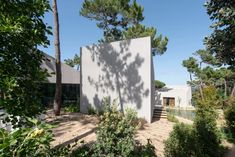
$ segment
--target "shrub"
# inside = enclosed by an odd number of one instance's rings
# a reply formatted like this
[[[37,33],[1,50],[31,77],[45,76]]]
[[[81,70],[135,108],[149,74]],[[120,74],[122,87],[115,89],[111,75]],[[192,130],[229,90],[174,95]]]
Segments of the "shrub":
[[[136,146],[135,151],[133,155],[134,157],[138,156],[139,157],[157,157],[155,153],[155,148],[152,144],[151,140],[149,139],[147,139],[148,141],[146,145],[144,145]]]
[[[84,145],[81,146],[73,150],[71,154],[70,153],[70,157],[84,157],[91,156],[92,151],[89,146],[85,145],[84,143],[83,141],[80,143],[84,144]]]
[[[196,112],[196,114],[193,126],[189,126],[184,124],[177,124],[174,128],[168,140],[166,141],[165,146],[165,155],[171,157],[175,156],[179,157],[184,156],[209,157],[214,156],[212,157],[221,156],[221,151],[220,147],[221,141],[220,133],[216,125],[216,121],[217,115],[214,108],[212,107],[213,105],[208,104],[206,105],[202,104],[198,104]]]
[[[70,103],[72,104],[68,104],[68,105],[64,107],[64,111],[67,112],[71,113],[74,112],[79,112],[80,111],[79,106],[75,103]]]
[[[170,134],[169,138],[165,141],[165,149],[164,147],[165,155],[167,157],[181,157],[192,156],[194,155],[194,151],[193,140],[194,142],[193,128],[192,126],[181,123],[179,123],[175,125],[173,130]]]
[[[24,156],[28,157],[41,156],[49,156],[50,154],[50,143],[52,140],[52,134],[50,130],[49,132],[49,128],[51,128],[51,126],[44,124],[39,124],[38,120],[28,119],[31,123],[35,125],[33,128],[20,128],[10,133],[3,129],[0,130],[0,156],[6,157],[9,156]]]
[[[171,114],[167,114],[167,120],[171,122],[178,123],[179,121],[175,116]]]
[[[196,110],[196,114],[194,123],[195,131],[195,140],[196,144],[195,151],[198,155],[203,154],[205,155],[203,156],[220,156],[220,146],[221,140],[220,133],[217,127],[216,121],[217,115],[216,111],[211,106],[207,105],[208,106],[201,106]]]
[[[225,116],[226,122],[230,130],[233,134],[234,138],[235,136],[235,101],[233,101],[229,107],[228,105],[228,107],[225,111]]]
[[[91,115],[95,115],[96,114],[96,110],[92,107],[89,107],[88,110],[88,114]]]
[[[94,147],[94,156],[110,156],[108,157],[117,156],[130,156],[130,154],[134,151],[135,145],[134,134],[136,133],[137,129],[137,113],[134,111],[130,109],[126,110],[126,113],[124,114],[117,110],[117,105],[116,107],[115,103],[110,107],[105,109],[104,113],[101,117],[101,121],[100,122],[96,134],[97,132],[97,140]]]

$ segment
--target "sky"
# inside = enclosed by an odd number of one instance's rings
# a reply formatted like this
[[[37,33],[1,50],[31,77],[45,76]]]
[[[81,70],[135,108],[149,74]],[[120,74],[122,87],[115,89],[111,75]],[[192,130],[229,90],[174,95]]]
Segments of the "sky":
[[[163,81],[168,85],[186,85],[189,79],[189,75],[186,69],[182,65],[182,61],[191,56],[196,50],[204,48],[203,41],[204,37],[210,34],[211,30],[209,27],[212,23],[207,14],[204,6],[205,0],[137,0],[137,2],[145,8],[143,13],[145,17],[143,24],[147,26],[155,27],[158,33],[168,37],[169,41],[167,46],[167,50],[163,55],[154,57],[154,65],[155,79]],[[96,27],[96,23],[79,15],[79,11],[82,5],[83,0],[59,0],[57,2],[59,14],[60,30],[61,58],[63,60],[69,58],[73,58],[74,55],[80,53],[80,47],[97,43],[98,40],[101,39],[103,34],[101,30]],[[54,36],[49,36],[50,43],[51,43],[49,47],[42,50],[52,56],[55,56],[54,41]],[[44,20],[48,25],[53,26],[53,16],[51,12],[45,14]]]

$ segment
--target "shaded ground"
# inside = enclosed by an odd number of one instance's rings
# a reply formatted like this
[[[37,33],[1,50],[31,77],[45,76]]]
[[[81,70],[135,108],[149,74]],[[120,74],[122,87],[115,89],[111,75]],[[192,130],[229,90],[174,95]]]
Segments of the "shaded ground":
[[[95,142],[96,138],[95,131],[99,121],[99,119],[97,116],[89,115],[85,115],[81,113],[67,113],[69,114],[62,113],[62,116],[54,117],[50,110],[47,112],[46,121],[57,126],[52,129],[56,139],[52,142],[52,146],[65,145],[75,142],[76,140],[83,141],[86,143],[91,143]],[[149,138],[156,149],[156,155],[159,157],[163,157],[164,147],[164,141],[169,137],[169,133],[173,130],[173,127],[175,123],[167,121],[166,119],[161,119],[150,124],[146,123],[139,129],[136,135],[135,139],[139,141],[142,144],[146,144]],[[232,148],[227,155],[229,157],[233,157],[235,152],[235,148],[231,144],[230,148]],[[192,121],[177,117],[179,121],[188,124],[192,124]]]
[[[81,141],[83,140],[88,143],[93,142],[94,142],[96,138],[95,131],[96,128],[98,123],[99,122],[98,117],[79,113],[70,113],[66,114],[62,113],[61,116],[54,117],[50,110],[46,117],[46,121],[50,123],[50,124],[54,124],[57,126],[56,127],[52,129],[55,139],[52,143],[52,146],[62,145],[66,145],[74,142],[77,140]]]
[[[76,141],[77,140],[81,141],[84,140],[86,144],[87,143],[91,143],[95,141],[96,139],[95,131],[98,123],[99,122],[98,117],[89,115],[86,115],[79,113],[62,114],[61,116],[57,117],[52,116],[51,111],[49,111],[46,117],[46,121],[52,124],[56,124],[57,125],[53,130],[53,132],[55,136],[55,141],[53,141],[52,145],[54,146],[72,143]],[[168,121],[164,119],[163,120],[159,120],[154,122],[150,124],[145,123],[138,132],[136,136],[136,140],[143,144],[147,144],[147,139],[150,139],[152,143],[155,147],[157,156],[159,157],[163,156],[164,145],[163,141],[167,139],[169,134],[172,130],[174,123]]]

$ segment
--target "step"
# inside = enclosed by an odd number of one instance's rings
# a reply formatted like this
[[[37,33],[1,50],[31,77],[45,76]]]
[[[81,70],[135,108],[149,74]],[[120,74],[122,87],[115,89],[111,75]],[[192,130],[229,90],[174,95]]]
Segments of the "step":
[[[153,120],[156,119],[154,120],[159,119],[167,119],[167,112],[165,108],[163,107],[156,107],[155,105],[153,113]]]
[[[167,114],[153,114],[153,116],[167,116]]]
[[[157,117],[164,116],[168,116],[166,115],[152,115],[155,116],[159,116]]]
[[[154,110],[161,111],[166,111],[166,109],[160,109],[156,108],[158,109],[154,108]]]
[[[153,119],[167,119],[167,116],[153,116]]]
[[[152,112],[154,113],[163,114],[161,113],[166,114],[167,114],[167,112],[163,112],[159,111],[161,112],[157,111]]]
[[[165,112],[167,111],[161,110],[154,110],[154,112]]]

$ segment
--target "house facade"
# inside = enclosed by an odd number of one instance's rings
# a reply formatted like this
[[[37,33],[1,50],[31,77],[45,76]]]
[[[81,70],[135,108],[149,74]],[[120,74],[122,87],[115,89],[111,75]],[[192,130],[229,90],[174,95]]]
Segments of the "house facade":
[[[70,103],[79,103],[80,89],[80,71],[78,71],[75,69],[67,65],[68,64],[61,63],[62,83],[62,100],[63,104]],[[55,91],[56,77],[56,73],[55,58],[49,55],[44,53],[45,58],[44,59],[41,66],[42,69],[46,69],[49,75],[46,79],[46,82],[44,82],[42,87],[43,95],[43,104],[49,105],[53,104]]]
[[[160,107],[164,107],[181,108],[185,109],[189,108],[193,108],[191,100],[192,98],[192,92],[191,87],[186,85],[181,85],[183,86],[177,85],[179,86],[167,86],[160,89],[157,89],[155,95],[156,102],[156,106]]]

